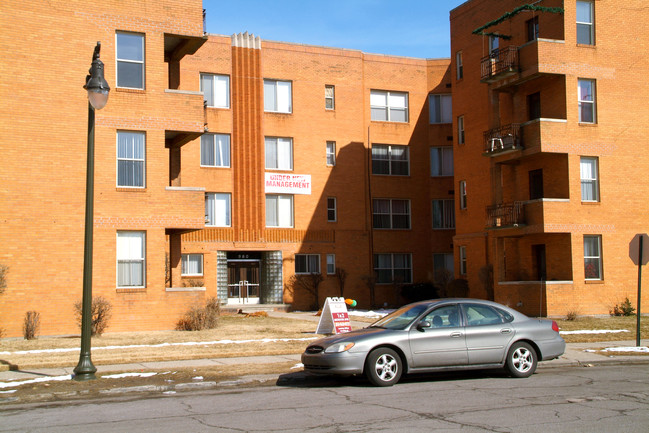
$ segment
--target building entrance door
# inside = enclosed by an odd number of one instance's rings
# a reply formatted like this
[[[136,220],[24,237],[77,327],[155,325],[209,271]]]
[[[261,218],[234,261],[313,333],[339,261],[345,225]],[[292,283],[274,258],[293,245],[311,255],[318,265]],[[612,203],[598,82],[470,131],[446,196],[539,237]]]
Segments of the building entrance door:
[[[228,260],[228,304],[258,304],[260,289],[259,285],[260,277],[260,260],[246,260],[236,261]]]

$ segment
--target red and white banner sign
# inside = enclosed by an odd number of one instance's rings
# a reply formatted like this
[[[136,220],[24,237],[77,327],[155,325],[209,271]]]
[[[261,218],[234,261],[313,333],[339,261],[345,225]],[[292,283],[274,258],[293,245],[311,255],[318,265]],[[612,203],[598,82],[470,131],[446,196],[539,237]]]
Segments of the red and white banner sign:
[[[294,194],[302,194],[311,195],[311,175],[288,174],[276,173],[265,173],[265,193]]]
[[[352,330],[346,304],[344,298],[332,297],[326,298],[324,306],[322,310],[316,333],[321,334],[337,334],[351,331]]]

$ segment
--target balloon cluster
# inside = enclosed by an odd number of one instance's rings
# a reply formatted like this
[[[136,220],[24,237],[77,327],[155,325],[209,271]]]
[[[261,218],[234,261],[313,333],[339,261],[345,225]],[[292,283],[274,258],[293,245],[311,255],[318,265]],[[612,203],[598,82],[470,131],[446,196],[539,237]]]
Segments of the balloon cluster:
[[[345,302],[348,306],[352,307],[356,307],[357,303],[357,301],[352,299],[345,299]]]

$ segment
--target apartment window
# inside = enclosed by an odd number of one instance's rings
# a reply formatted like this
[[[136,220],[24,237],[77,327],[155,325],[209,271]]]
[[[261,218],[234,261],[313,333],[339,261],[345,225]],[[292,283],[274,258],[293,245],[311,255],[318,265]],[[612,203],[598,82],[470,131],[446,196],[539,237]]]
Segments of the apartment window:
[[[201,160],[200,165],[207,167],[230,167],[230,134],[205,134],[201,136]]]
[[[593,45],[595,44],[594,19],[594,1],[576,1],[576,15],[577,37],[577,44]]]
[[[181,259],[181,276],[203,276],[203,254],[182,254]]]
[[[332,85],[325,85],[325,108],[328,110],[334,110],[335,108],[335,87]]]
[[[328,197],[327,200],[327,221],[330,222],[336,222],[337,220],[337,205],[336,198],[334,197]]]
[[[206,193],[205,198],[205,210],[206,226],[221,227],[231,227],[231,193]]]
[[[536,16],[531,19],[526,21],[527,37],[527,41],[533,41],[538,39],[539,35],[539,21],[538,16]]]
[[[580,160],[581,195],[581,200],[587,202],[599,202],[599,191],[598,168],[598,158],[594,157],[581,157]]]
[[[448,200],[445,199],[441,200],[432,200],[433,210],[433,229],[454,229],[455,227],[454,200]]]
[[[265,137],[265,169],[288,170],[293,170],[292,142],[292,138],[270,137]]]
[[[438,273],[440,271],[448,271],[451,277],[454,272],[454,257],[452,253],[434,253],[433,256],[433,269],[434,273]]]
[[[292,83],[289,81],[272,80],[264,79],[264,110],[267,112],[290,113],[292,112]]]
[[[459,249],[460,271],[460,275],[466,275],[467,273],[467,261],[466,246],[460,246]]]
[[[336,164],[336,142],[332,141],[327,141],[326,144],[326,162],[328,166],[335,166]]]
[[[320,254],[295,254],[295,274],[320,274]]]
[[[458,144],[465,144],[465,139],[464,120],[464,116],[458,116],[457,119],[457,124],[458,140]]]
[[[429,95],[429,110],[430,124],[452,123],[452,99],[450,94],[439,95],[438,93],[433,95]]]
[[[410,201],[402,199],[373,199],[373,228],[378,229],[410,229]]]
[[[489,54],[492,56],[497,56],[499,48],[499,37],[495,36],[491,35],[493,36],[489,36]]]
[[[430,152],[430,156],[431,176],[435,177],[442,176],[453,176],[454,172],[453,165],[453,150],[451,146],[447,146],[443,147],[431,147]]]
[[[462,51],[458,51],[456,54],[456,76],[457,80],[459,80],[463,79],[463,60]]]
[[[587,79],[578,79],[578,94],[579,116],[579,122],[584,123],[596,123],[596,111],[595,80]]]
[[[293,195],[266,195],[266,227],[279,227],[288,228],[293,227]]]
[[[459,182],[460,198],[460,209],[466,209],[467,207],[467,196],[466,185],[466,181],[463,180]]]
[[[145,287],[145,232],[141,231],[117,231],[117,288],[132,287]]]
[[[372,174],[385,175],[409,175],[409,148],[406,146],[372,144]]]
[[[602,237],[598,235],[584,235],[584,255],[585,277],[586,280],[603,280],[602,267],[601,238]]]
[[[117,187],[132,187],[143,188],[145,185],[145,134],[141,132],[137,132],[117,131]]]
[[[408,122],[408,93],[404,92],[396,92],[376,90],[371,90],[370,98],[371,114],[371,120],[376,121],[404,122]]]
[[[327,265],[327,274],[330,275],[334,275],[336,272],[335,258],[335,254],[327,254],[326,258],[327,262],[326,267]]]
[[[412,261],[411,254],[374,254],[374,270],[376,277],[376,282],[380,284],[387,284],[395,282],[404,283],[412,283]]]
[[[124,33],[118,32],[116,35],[116,58],[117,62],[116,75],[117,87],[140,89],[144,89],[145,64],[144,59],[144,35],[132,33]]]
[[[230,79],[228,75],[220,75],[203,73],[205,74],[200,74],[200,89],[204,94],[204,101],[208,107],[225,108],[230,108],[230,90],[229,81]]]

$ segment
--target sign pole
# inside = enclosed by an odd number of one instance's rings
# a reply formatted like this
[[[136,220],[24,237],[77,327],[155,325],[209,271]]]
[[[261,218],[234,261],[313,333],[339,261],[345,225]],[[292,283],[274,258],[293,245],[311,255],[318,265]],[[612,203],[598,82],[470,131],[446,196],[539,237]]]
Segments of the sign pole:
[[[644,236],[639,236],[639,248],[638,255],[639,253],[638,268],[638,283],[637,306],[637,322],[636,326],[637,330],[636,335],[636,346],[639,347],[641,343],[641,280],[643,256],[643,244]]]

